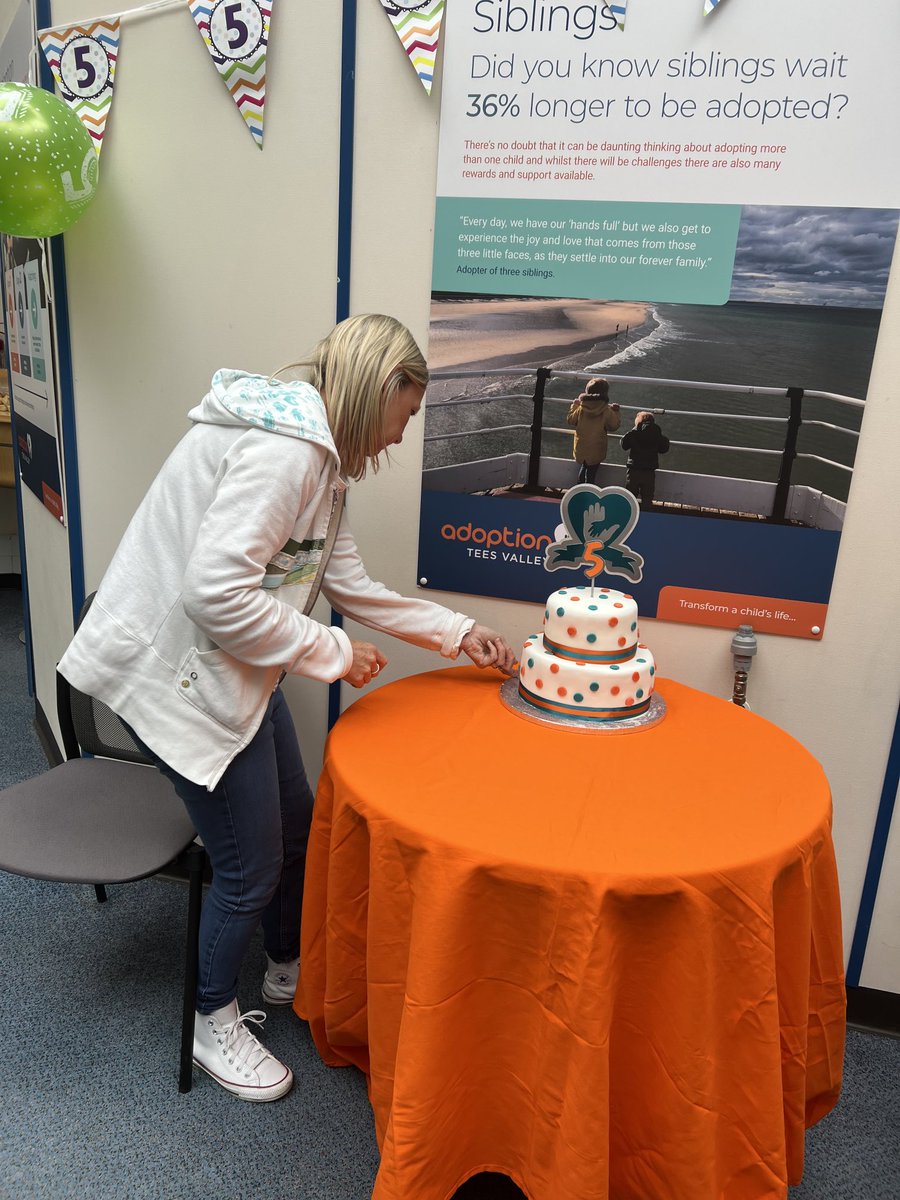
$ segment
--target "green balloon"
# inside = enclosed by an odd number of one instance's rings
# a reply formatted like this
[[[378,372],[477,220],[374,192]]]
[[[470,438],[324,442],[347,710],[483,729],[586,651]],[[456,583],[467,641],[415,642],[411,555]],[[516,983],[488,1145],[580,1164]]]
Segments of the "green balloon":
[[[85,210],[96,192],[98,179],[98,158],[89,133],[75,113],[52,93],[41,88],[15,83],[2,83],[0,87],[0,232],[23,237],[45,237],[60,233],[72,226]]]

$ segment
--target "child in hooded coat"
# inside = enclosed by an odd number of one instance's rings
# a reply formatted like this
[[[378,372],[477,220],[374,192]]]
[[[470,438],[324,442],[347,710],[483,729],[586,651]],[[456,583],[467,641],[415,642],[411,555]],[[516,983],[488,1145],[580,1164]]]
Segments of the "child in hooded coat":
[[[609,384],[605,378],[593,378],[588,381],[584,392],[580,394],[572,404],[567,417],[567,423],[575,428],[573,456],[580,465],[577,482],[593,484],[600,464],[605,460],[608,448],[608,433],[616,431],[620,426],[619,404],[608,404]]]
[[[642,410],[636,415],[634,427],[624,435],[621,442],[622,448],[628,452],[626,467],[626,488],[638,498],[643,509],[652,509],[655,493],[656,471],[659,465],[659,455],[667,453],[670,448],[670,441],[655,422],[654,414]]]

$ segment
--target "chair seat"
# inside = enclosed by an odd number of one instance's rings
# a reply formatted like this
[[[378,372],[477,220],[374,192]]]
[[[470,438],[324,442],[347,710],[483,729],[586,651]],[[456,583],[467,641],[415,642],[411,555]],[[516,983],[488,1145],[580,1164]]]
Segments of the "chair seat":
[[[71,759],[36,777],[0,791],[0,870],[33,878],[72,883],[122,883],[154,874],[188,847],[195,838],[195,830],[171,783],[154,768],[110,759]]]

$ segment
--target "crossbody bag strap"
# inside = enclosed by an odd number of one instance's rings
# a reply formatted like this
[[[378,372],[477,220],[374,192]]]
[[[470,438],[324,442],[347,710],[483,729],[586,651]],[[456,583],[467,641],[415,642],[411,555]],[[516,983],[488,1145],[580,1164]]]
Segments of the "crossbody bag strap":
[[[344,503],[345,493],[344,489],[335,488],[334,493],[332,507],[318,570],[314,579],[303,610],[304,615],[309,616],[318,598],[325,571],[334,547],[340,524]]]

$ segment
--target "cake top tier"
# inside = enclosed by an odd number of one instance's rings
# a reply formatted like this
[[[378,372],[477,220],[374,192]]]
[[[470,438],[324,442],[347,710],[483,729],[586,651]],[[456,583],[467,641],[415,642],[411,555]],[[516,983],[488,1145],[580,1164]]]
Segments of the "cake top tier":
[[[543,634],[545,648],[560,657],[588,662],[611,662],[624,661],[633,656],[638,642],[638,611],[636,601],[629,595],[609,588],[563,587],[552,593],[548,599],[544,617]]]

